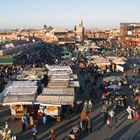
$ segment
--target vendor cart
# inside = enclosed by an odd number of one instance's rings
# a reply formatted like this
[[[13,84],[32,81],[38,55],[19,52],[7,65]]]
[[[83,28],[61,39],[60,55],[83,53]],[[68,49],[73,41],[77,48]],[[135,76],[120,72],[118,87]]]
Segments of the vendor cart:
[[[80,127],[77,125],[73,127],[72,128],[69,132],[68,135],[68,139],[71,140],[78,140],[80,135]]]

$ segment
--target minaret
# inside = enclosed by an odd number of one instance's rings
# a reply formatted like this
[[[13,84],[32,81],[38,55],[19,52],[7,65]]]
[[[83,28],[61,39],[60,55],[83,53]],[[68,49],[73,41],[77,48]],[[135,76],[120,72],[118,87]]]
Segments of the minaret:
[[[81,21],[80,26],[83,27],[83,20],[81,18]]]
[[[81,35],[81,41],[85,40],[84,39],[84,29],[83,24],[83,20],[81,18],[80,28],[81,26],[81,32],[82,30]]]

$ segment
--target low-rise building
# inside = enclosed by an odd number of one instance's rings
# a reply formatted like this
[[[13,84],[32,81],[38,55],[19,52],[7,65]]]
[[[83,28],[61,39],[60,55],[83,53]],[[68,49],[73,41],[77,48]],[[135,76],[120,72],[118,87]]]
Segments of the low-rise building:
[[[0,35],[0,42],[6,41],[9,40],[13,40],[17,39],[17,34],[16,33],[8,32],[1,32]]]
[[[121,23],[120,26],[120,33],[121,43],[122,41],[124,45],[128,47],[139,48],[140,46],[140,23]]]
[[[96,38],[99,39],[107,39],[109,37],[110,31],[106,30],[102,31],[104,30],[97,31],[93,30],[87,30],[86,29],[85,34],[89,40],[90,39]]]
[[[56,37],[57,39],[58,44],[74,44],[76,40],[75,39],[76,35],[74,31],[70,31],[66,29],[62,28],[54,28],[54,29],[50,31],[49,35],[52,36]]]

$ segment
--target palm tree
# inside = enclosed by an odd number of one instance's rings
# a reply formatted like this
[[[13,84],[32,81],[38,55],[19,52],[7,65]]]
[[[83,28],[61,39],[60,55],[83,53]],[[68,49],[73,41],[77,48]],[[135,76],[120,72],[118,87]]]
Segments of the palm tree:
[[[47,28],[47,32],[51,32],[49,31],[53,30],[53,28],[54,27],[50,26]]]
[[[45,24],[43,27],[43,29],[47,29],[47,25]]]

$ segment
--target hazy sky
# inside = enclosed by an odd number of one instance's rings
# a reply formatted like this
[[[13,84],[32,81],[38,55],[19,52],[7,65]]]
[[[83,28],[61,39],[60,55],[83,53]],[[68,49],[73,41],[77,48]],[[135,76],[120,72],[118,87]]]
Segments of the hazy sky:
[[[102,28],[106,27],[113,28],[118,27],[120,22],[140,22],[140,0],[0,0],[0,28],[33,27],[41,27],[45,24],[50,25],[57,27],[62,27],[71,28],[75,25],[79,23],[80,19],[83,19],[85,26],[91,28],[97,28],[95,27]]]

